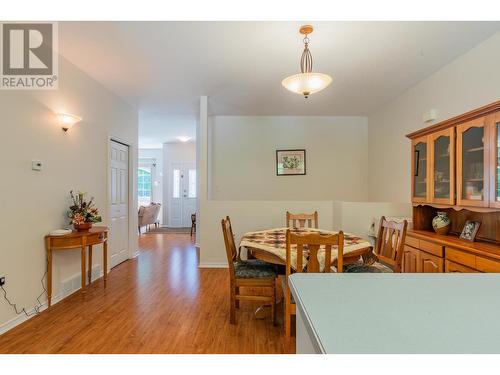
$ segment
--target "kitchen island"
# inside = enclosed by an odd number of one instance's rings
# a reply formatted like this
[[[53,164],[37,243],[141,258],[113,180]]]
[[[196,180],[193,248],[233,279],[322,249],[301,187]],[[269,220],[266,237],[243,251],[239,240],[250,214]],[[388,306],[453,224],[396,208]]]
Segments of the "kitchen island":
[[[289,285],[297,305],[296,332],[296,354],[311,353],[465,353],[500,353],[500,274],[316,274],[298,273],[290,276]]]

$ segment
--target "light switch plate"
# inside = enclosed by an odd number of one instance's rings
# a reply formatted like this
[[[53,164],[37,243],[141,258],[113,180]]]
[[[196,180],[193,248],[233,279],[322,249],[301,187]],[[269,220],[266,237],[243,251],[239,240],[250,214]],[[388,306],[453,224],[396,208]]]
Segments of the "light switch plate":
[[[32,170],[38,171],[42,171],[43,167],[43,163],[39,160],[33,160],[32,163]]]

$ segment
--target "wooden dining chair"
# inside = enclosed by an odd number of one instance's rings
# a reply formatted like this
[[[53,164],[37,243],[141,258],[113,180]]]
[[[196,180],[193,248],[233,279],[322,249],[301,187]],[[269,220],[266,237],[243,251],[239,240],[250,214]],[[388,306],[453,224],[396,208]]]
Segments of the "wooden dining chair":
[[[372,264],[367,264],[366,261],[359,261],[345,266],[344,272],[353,273],[400,273],[402,268],[402,260],[407,228],[407,220],[400,223],[386,220],[383,215],[381,219],[376,243],[374,251],[375,258]]]
[[[336,271],[340,273],[343,272],[343,258],[344,236],[343,231],[330,235],[324,235],[319,233],[303,234],[294,234],[288,229],[286,235],[286,258],[285,277],[282,281],[282,286],[285,297],[284,322],[285,320],[285,336],[288,342],[291,335],[291,316],[296,314],[296,306],[290,291],[288,281],[289,276],[294,272],[300,273],[304,272],[311,273],[328,273],[332,272],[332,266],[336,266]],[[337,258],[335,262],[332,262],[332,250],[335,245],[337,248]],[[296,260],[295,271],[292,262],[292,252],[296,249]],[[318,254],[324,254],[324,262],[321,262],[318,258]],[[304,260],[308,261],[304,265]]]
[[[239,302],[243,300],[252,301],[259,301],[271,305],[272,324],[275,324],[276,310],[276,280],[277,274],[275,265],[259,260],[241,260],[237,251],[234,239],[230,218],[227,217],[221,221],[229,269],[230,283],[230,324],[236,324],[236,309],[239,308]],[[255,287],[262,288],[271,288],[271,295],[258,295],[244,294],[239,287],[251,288]]]
[[[293,214],[287,211],[286,214],[286,227],[291,228],[318,228],[318,215],[317,211],[311,214]]]

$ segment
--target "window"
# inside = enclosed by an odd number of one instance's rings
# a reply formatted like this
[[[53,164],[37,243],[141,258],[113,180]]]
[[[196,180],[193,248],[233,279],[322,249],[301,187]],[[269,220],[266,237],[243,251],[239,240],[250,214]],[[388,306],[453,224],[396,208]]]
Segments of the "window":
[[[151,203],[152,199],[152,174],[151,167],[138,167],[138,201],[139,205],[147,205]]]
[[[172,197],[175,198],[180,198],[180,170],[178,169],[174,169],[173,172],[173,184]]]
[[[189,180],[188,193],[188,197],[191,198],[196,198],[196,169],[189,169],[188,176]]]

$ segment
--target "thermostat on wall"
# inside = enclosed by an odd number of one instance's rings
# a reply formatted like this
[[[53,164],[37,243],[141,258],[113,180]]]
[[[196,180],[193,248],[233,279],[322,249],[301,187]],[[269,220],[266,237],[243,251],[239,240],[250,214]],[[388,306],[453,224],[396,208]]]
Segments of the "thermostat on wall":
[[[32,163],[32,170],[39,171],[41,171],[43,169],[43,165],[41,161],[39,160],[33,160]]]

